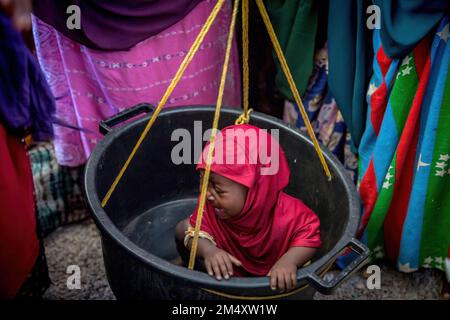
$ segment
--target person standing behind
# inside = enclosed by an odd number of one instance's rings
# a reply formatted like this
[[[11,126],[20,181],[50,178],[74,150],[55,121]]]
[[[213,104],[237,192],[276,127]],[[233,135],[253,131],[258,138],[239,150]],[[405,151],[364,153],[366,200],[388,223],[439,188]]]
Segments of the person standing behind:
[[[48,273],[42,244],[39,239],[37,232],[33,181],[27,149],[32,140],[38,141],[50,139],[53,135],[51,118],[55,108],[53,99],[45,80],[34,58],[22,38],[19,32],[31,32],[30,1],[9,1],[1,0],[0,5],[0,275],[0,299],[40,297],[49,285]]]

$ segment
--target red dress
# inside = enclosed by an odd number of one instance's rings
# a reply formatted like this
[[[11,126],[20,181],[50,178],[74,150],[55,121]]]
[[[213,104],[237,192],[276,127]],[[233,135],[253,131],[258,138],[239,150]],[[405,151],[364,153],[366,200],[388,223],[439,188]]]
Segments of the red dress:
[[[0,123],[0,299],[13,299],[33,267],[39,252],[39,242],[37,236],[32,174],[28,157],[24,146],[19,138],[9,135]]]
[[[201,229],[214,237],[218,247],[233,255],[242,262],[243,266],[235,271],[236,275],[246,275],[265,276],[282,255],[290,248],[295,246],[316,247],[321,246],[320,233],[320,222],[317,216],[301,201],[283,192],[289,182],[290,170],[283,151],[276,140],[264,130],[251,125],[234,125],[222,129],[216,140],[211,171],[243,185],[248,188],[247,198],[242,211],[239,216],[223,220],[218,218],[211,205],[206,201],[202,222]],[[191,226],[195,226],[197,207],[190,219]],[[205,169],[205,162],[201,160],[196,169]],[[208,145],[203,152],[203,160],[207,157]],[[229,154],[233,154],[234,161],[230,161]]]

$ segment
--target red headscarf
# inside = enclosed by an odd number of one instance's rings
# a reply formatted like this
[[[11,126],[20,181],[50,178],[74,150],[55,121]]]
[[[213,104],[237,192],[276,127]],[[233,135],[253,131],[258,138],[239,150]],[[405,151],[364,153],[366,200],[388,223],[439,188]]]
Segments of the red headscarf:
[[[242,262],[243,266],[234,271],[236,275],[250,275],[265,276],[278,259],[292,246],[318,247],[321,245],[319,228],[320,223],[316,215],[304,204],[299,200],[286,194],[282,191],[289,183],[290,170],[283,151],[276,140],[264,130],[254,126],[246,125],[233,125],[222,129],[216,140],[213,159],[210,171],[246,186],[248,190],[246,201],[240,215],[235,217],[224,220],[218,218],[211,204],[206,200],[201,229],[214,237],[218,247],[233,255]],[[203,157],[197,166],[197,170],[205,168],[205,160],[209,144],[203,149]],[[198,206],[190,218],[190,225],[195,226]],[[226,159],[234,152],[233,163]]]

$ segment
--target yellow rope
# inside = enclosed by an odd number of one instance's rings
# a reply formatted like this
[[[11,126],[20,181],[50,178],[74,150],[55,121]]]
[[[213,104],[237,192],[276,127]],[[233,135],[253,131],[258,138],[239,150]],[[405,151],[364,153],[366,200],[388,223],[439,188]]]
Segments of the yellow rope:
[[[283,298],[288,297],[302,291],[308,287],[309,286],[307,283],[306,285],[288,292],[284,293],[266,296],[242,296],[225,293],[220,291],[212,290],[213,289],[202,288],[202,290],[215,295],[229,299],[244,300],[252,301],[255,300],[266,300],[279,299]]]
[[[236,119],[235,123],[236,125],[243,124],[247,124],[249,122],[250,118],[250,114],[253,110],[251,107],[249,110],[245,111]]]
[[[248,37],[249,25],[249,0],[242,0],[242,36],[243,70],[243,104],[244,112],[247,113],[249,108],[249,48],[249,41]]]
[[[242,0],[242,45],[243,67],[243,112],[238,118],[235,122],[235,124],[241,124],[248,123],[250,119],[250,114],[252,109],[249,110],[249,54],[249,42],[248,38],[249,22],[249,0]]]
[[[260,12],[275,50],[277,56],[279,60],[284,73],[288,82],[298,108],[306,125],[307,130],[311,139],[313,140],[314,147],[322,165],[325,172],[329,180],[331,180],[331,173],[325,160],[314,132],[304,107],[299,93],[297,89],[291,73],[280,45],[262,0],[256,0],[256,3]]]
[[[175,88],[190,63],[197,52],[206,34],[209,30],[223,4],[225,0],[218,0],[212,11],[198,35],[187,54],[158,105],[138,140],[129,156],[103,199],[101,205],[105,207],[118,184],[128,167],[140,146],[151,128],[162,108]]]
[[[201,191],[194,234],[191,247],[188,268],[193,270],[195,263],[195,259],[198,247],[199,233],[202,220],[207,188],[209,180],[213,149],[214,151],[216,133],[219,121],[220,113],[223,97],[230,54],[231,50],[237,13],[238,10],[239,0],[235,0],[234,3],[232,18],[230,24],[224,63],[223,65],[221,79],[214,117],[210,141],[210,145],[208,151],[205,170],[201,187]]]

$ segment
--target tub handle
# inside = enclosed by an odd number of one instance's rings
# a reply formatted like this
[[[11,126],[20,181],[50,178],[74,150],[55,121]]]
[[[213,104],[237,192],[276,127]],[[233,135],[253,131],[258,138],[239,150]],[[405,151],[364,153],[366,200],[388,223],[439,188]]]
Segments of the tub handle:
[[[142,113],[150,113],[154,111],[154,107],[151,105],[146,103],[142,103],[135,106],[125,110],[113,116],[108,119],[100,121],[99,126],[99,132],[104,135],[108,134],[112,129],[111,127],[121,123],[138,115]]]
[[[310,284],[318,291],[323,294],[330,294],[347,278],[354,272],[358,270],[365,263],[369,256],[370,250],[363,244],[359,241],[353,237],[349,242],[343,249],[348,248],[352,249],[358,256],[350,263],[336,276],[330,280],[326,280],[317,274],[317,269],[309,275],[307,279]],[[330,262],[335,260],[335,258],[344,250],[340,250],[338,253],[329,260]]]

